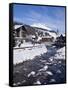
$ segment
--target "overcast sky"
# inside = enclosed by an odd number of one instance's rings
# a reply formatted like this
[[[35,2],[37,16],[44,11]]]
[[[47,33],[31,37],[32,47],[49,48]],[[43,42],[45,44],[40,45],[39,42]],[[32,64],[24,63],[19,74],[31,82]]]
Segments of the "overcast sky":
[[[65,33],[65,7],[58,7],[54,6],[56,7],[50,6],[38,6],[26,5],[14,4],[13,7],[13,17],[14,21],[22,22],[22,23],[30,25],[40,23],[41,24],[45,24],[47,26],[55,29],[55,28],[59,30],[60,33]]]

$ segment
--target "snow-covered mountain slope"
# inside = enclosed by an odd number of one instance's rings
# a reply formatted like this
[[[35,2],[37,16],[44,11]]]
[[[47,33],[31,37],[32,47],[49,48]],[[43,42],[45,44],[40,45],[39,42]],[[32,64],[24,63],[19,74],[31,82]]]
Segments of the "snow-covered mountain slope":
[[[48,27],[44,24],[38,23],[31,25],[33,27],[37,27],[42,28],[48,30],[52,30],[52,29]]]

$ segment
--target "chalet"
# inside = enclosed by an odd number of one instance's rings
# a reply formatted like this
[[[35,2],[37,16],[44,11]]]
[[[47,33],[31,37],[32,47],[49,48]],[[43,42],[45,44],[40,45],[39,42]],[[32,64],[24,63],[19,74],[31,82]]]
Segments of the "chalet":
[[[21,27],[14,29],[15,35],[15,39],[20,40],[25,40],[23,39],[27,40],[28,39],[29,40],[36,39],[36,34],[34,30],[34,28],[33,28],[28,25],[22,25]]]
[[[24,24],[25,25],[15,25],[13,33],[15,34],[13,34],[14,36],[15,43],[19,43],[19,42],[23,43],[24,41],[27,42],[37,43],[48,42],[53,42],[56,36],[56,33],[52,31],[52,32],[49,31],[45,29],[40,28],[32,27],[28,25]],[[40,39],[39,40],[39,38],[40,38]]]

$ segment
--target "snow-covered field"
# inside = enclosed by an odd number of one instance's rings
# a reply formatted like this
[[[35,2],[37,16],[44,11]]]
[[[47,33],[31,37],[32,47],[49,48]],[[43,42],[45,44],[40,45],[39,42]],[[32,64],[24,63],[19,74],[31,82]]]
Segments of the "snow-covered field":
[[[13,64],[17,64],[30,59],[30,60],[33,59],[35,56],[40,56],[41,54],[43,54],[47,52],[47,49],[46,46],[44,44],[40,44],[40,45],[36,44],[34,47],[33,45],[30,44],[29,47],[28,47],[28,44],[25,44],[25,45],[24,44],[20,46],[23,47],[23,49],[15,49],[13,50]],[[25,48],[25,47],[28,47],[28,48]],[[33,47],[31,47],[32,45]],[[24,46],[25,46],[25,47]]]

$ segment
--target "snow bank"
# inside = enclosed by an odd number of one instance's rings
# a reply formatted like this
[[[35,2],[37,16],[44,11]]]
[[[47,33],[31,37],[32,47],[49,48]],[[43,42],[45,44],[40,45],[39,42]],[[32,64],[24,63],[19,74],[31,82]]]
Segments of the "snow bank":
[[[58,52],[56,53],[54,58],[57,59],[64,59],[65,61],[65,47],[62,48],[56,51]]]
[[[30,59],[30,60],[34,58],[36,56],[40,56],[42,54],[47,52],[47,49],[45,45],[43,44],[41,45],[37,45],[36,47],[32,47],[31,49],[31,47],[22,49],[14,49],[13,52],[13,56],[14,54],[13,59],[13,64],[17,64]]]

